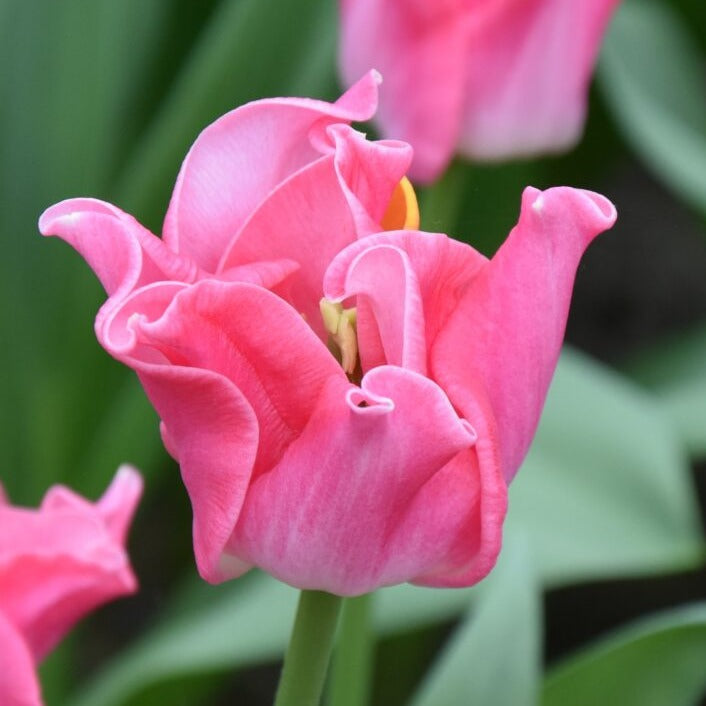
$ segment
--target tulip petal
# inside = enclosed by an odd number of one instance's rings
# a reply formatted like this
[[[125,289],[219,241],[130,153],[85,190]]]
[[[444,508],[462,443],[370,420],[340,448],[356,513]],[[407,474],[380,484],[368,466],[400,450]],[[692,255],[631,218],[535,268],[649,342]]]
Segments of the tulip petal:
[[[207,370],[125,361],[136,369],[147,394],[163,422],[163,432],[168,450],[179,463],[182,477],[190,498],[193,512],[193,543],[198,570],[205,580],[215,583],[238,576],[248,569],[250,565],[233,561],[224,550],[240,511],[255,463],[258,446],[258,423],[252,408],[242,394],[231,382],[220,375]]]
[[[397,541],[404,543],[410,535],[424,531],[423,547],[429,550],[431,570],[414,577],[412,582],[418,585],[441,587],[460,587],[472,585],[486,576],[494,566],[502,544],[502,529],[507,507],[507,488],[500,464],[494,419],[481,390],[454,390],[460,413],[472,423],[478,437],[474,447],[458,455],[421,489],[398,528]]]
[[[318,303],[322,295],[322,281],[326,267],[338,251],[361,236],[380,229],[376,221],[382,218],[393,192],[409,165],[410,153],[408,146],[393,142],[368,143],[363,136],[346,126],[338,125],[329,128],[328,135],[332,142],[330,154],[311,163],[281,183],[250,217],[224,254],[218,268],[219,273],[240,264],[260,260],[291,260],[299,263],[299,270],[276,291],[304,316],[320,337],[325,335],[318,312]]]
[[[128,317],[128,326],[133,332],[132,348],[123,344],[116,356],[137,371],[148,395],[163,421],[169,448],[179,462],[194,510],[194,542],[199,570],[206,580],[217,582],[242,572],[248,566],[223,556],[225,544],[237,520],[249,482],[278,462],[286,448],[307,424],[325,381],[332,376],[346,380],[342,369],[298,313],[273,294],[257,286],[209,280],[166,295],[170,303],[154,321],[144,316]],[[143,288],[142,295],[160,297],[159,291],[151,292]],[[136,309],[136,297],[125,305]],[[294,373],[298,385],[290,385]]]
[[[380,586],[406,581],[432,567],[424,564],[430,553],[422,551],[414,536],[393,555],[388,541],[417,491],[459,452],[472,446],[476,437],[472,428],[459,418],[441,389],[428,379],[404,369],[384,365],[367,373],[359,389],[338,378],[330,379],[304,432],[289,448],[276,468],[257,479],[252,485],[231,545],[234,551],[281,579],[299,587],[325,590],[342,595],[356,595]]]
[[[407,143],[396,140],[368,141],[364,134],[357,132],[346,125],[332,125],[327,131],[327,136],[331,142],[335,157],[335,168],[353,215],[359,237],[378,231],[392,200],[395,191],[409,169],[412,159],[412,148]]]
[[[113,481],[95,505],[114,541],[121,543],[125,542],[130,525],[137,507],[137,503],[142,494],[143,488],[143,481],[141,476],[134,467],[127,465],[122,465],[118,469]]]
[[[468,42],[468,51],[464,60],[467,76],[463,89],[466,97],[460,148],[466,155],[476,158],[495,159],[566,150],[578,140],[585,119],[588,85],[603,33],[619,0],[529,0],[525,2],[496,3],[497,11],[488,14],[486,21],[476,23]]]
[[[379,76],[374,72],[369,72],[335,103],[295,98],[281,98],[256,101],[229,112],[204,129],[187,154],[179,174],[164,225],[164,241],[173,251],[190,255],[205,270],[214,273],[222,253],[248,217],[277,185],[320,155],[309,139],[310,133],[325,130],[325,126],[338,122],[364,121],[370,118],[375,111]],[[273,144],[277,146],[276,153],[271,152]]]
[[[349,83],[369,66],[376,66],[385,78],[376,119],[384,134],[407,141],[414,147],[414,158],[410,172],[412,179],[428,182],[438,176],[448,163],[458,140],[461,122],[467,60],[467,13],[459,2],[436,12],[435,3],[423,3],[430,7],[426,12],[409,11],[408,3],[376,0],[355,0],[341,5],[341,43],[340,64],[344,80]]]
[[[363,372],[384,364],[400,366],[426,375],[426,347],[422,301],[416,276],[404,251],[390,245],[382,244],[363,250],[351,263],[344,285],[345,297],[356,295],[358,342]]]
[[[171,282],[153,284],[136,291],[96,327],[98,338],[108,352],[136,371],[150,400],[162,419],[161,430],[166,449],[179,463],[183,480],[191,500],[194,518],[193,527],[194,549],[198,568],[203,578],[215,583],[235,576],[250,568],[228,560],[223,551],[241,507],[256,458],[258,439],[257,420],[251,406],[232,382],[215,372],[170,364],[167,355],[153,346],[140,329],[162,318],[178,295],[188,290],[187,285]],[[173,343],[178,350],[179,341]]]
[[[42,706],[42,700],[33,657],[27,645],[22,637],[0,612],[0,702],[5,706]]]
[[[595,236],[613,225],[616,217],[615,207],[604,197],[588,191],[559,187],[542,192],[530,187],[524,191],[519,222],[495,256],[474,278],[439,336],[431,352],[431,374],[448,393],[452,401],[464,413],[462,402],[453,390],[476,389],[480,383],[484,387],[497,424],[503,473],[508,482],[514,476],[531,442],[556,364],[564,332],[576,269],[582,253]]]
[[[0,508],[0,521],[3,531],[0,535],[0,605],[4,614],[23,635],[36,660],[41,659],[80,618],[98,606],[118,596],[133,592],[136,588],[136,582],[123,546],[124,524],[133,513],[142,487],[132,474],[118,473],[107,495],[109,503],[105,505],[79,502],[61,490],[49,494],[46,504],[38,512],[8,506]],[[117,502],[125,502],[124,506],[118,507]]]
[[[141,225],[134,218],[108,203],[94,199],[81,198],[63,201],[47,209],[39,219],[39,230],[44,235],[57,235],[67,242],[82,255],[101,282],[109,296],[119,301],[138,287],[158,280],[195,281],[200,273],[195,263],[188,258],[177,256],[166,247],[164,243]]]
[[[90,514],[97,511],[107,529],[116,543],[123,544],[143,490],[143,480],[138,471],[129,465],[122,465],[117,471],[110,485],[99,500],[94,504],[65,486],[61,485],[52,486],[45,495],[39,510],[50,512],[65,510],[73,510]]]
[[[469,246],[442,235],[412,231],[393,231],[373,235],[353,243],[338,254],[327,270],[324,281],[325,297],[337,301],[361,293],[365,296],[358,300],[358,337],[362,363],[364,371],[385,362],[411,368],[422,373],[426,370],[426,351],[430,349],[438,333],[455,308],[469,281],[487,262],[486,258]]]
[[[258,465],[266,469],[277,461],[285,448],[307,423],[319,392],[329,376],[345,378],[342,369],[299,314],[275,295],[256,286],[238,283],[226,284],[213,281],[205,281],[184,289],[176,295],[164,314],[157,321],[136,320],[134,325],[139,344],[158,350],[171,365],[211,371],[228,379],[242,392],[256,414],[260,427],[261,456]],[[293,373],[297,379],[297,386],[290,385]]]
[[[318,311],[318,303],[322,295],[322,278],[327,264],[337,251],[356,238],[355,224],[335,170],[334,156],[326,156],[312,163],[282,183],[251,216],[230,249],[226,251],[218,270],[228,270],[256,260],[283,259],[296,261],[300,267],[276,291],[291,304],[322,337],[323,329]]]

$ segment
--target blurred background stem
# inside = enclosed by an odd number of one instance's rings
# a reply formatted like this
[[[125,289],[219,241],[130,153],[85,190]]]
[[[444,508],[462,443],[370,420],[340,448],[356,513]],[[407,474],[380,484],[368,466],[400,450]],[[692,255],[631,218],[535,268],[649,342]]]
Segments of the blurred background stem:
[[[366,594],[357,597],[345,599],[343,606],[337,644],[333,659],[328,697],[328,706],[364,706],[368,703],[372,671],[374,641],[370,624],[373,599],[372,594]]]
[[[294,626],[286,654],[275,701],[275,706],[316,706],[319,702],[328,666],[342,600],[341,597],[323,592],[303,590],[300,595]]]

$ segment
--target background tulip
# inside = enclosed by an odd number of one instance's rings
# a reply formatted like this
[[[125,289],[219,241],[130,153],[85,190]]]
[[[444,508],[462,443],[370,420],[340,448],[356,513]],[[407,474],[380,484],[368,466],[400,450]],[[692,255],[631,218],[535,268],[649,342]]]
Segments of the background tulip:
[[[118,471],[111,485],[96,503],[90,503],[63,486],[53,486],[45,496],[38,511],[11,506],[5,498],[0,501],[0,702],[9,706],[38,706],[42,701],[34,668],[79,619],[107,601],[134,592],[137,586],[124,546],[128,529],[142,490],[142,479],[134,469],[124,465]]]
[[[410,142],[416,152],[410,175],[421,181],[432,181],[440,175],[456,150],[474,159],[506,159],[567,150],[579,140],[585,118],[588,86],[603,34],[618,0],[454,0],[432,3],[415,0],[340,0],[340,66],[344,81],[350,82],[371,65],[381,70],[386,82],[377,119],[382,133]]]

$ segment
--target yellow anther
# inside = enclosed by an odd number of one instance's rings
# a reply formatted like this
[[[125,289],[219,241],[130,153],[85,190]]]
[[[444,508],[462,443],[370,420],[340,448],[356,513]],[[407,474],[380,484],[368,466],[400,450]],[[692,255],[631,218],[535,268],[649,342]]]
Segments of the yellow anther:
[[[381,222],[382,227],[386,230],[396,230],[400,229],[409,230],[415,230],[419,229],[420,219],[418,204],[413,186],[407,178],[403,177],[401,181],[397,184],[393,192],[390,202]]]
[[[357,365],[358,349],[356,329],[356,308],[346,309],[339,303],[322,298],[320,302],[320,310],[325,327],[340,354],[341,365],[348,376],[353,373]]]

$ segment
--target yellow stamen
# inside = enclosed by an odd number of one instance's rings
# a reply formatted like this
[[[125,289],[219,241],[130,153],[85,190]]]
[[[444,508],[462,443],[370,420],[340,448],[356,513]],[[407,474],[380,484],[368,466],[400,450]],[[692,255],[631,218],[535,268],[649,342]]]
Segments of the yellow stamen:
[[[344,309],[340,303],[321,298],[320,309],[325,328],[330,335],[331,339],[340,353],[341,365],[348,376],[354,373],[357,364],[358,350],[356,328],[356,308]]]
[[[385,230],[396,230],[400,229],[411,230],[418,230],[420,221],[419,210],[415,192],[411,183],[405,176],[401,181],[397,184],[393,192],[390,202],[381,222],[381,224]]]

